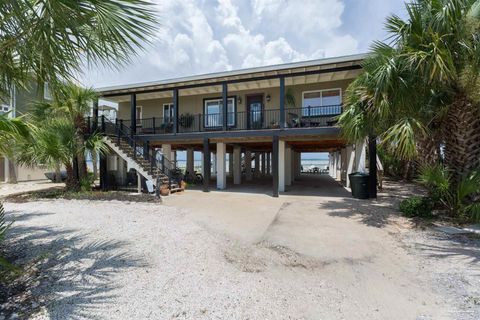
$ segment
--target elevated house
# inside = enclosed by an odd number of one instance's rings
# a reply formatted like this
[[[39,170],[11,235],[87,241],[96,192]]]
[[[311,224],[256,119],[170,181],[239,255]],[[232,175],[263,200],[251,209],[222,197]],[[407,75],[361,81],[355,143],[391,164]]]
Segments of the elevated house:
[[[36,82],[31,79],[24,88],[13,87],[10,92],[10,96],[6,99],[2,101],[0,99],[0,114],[6,114],[11,118],[19,117],[22,116],[28,112],[33,102],[42,100],[47,101],[51,100],[51,96],[47,84],[43,87],[39,88]],[[45,173],[50,170],[44,167],[40,166],[29,167],[17,164],[14,160],[0,154],[0,182],[14,183],[19,182],[46,179]]]
[[[204,190],[211,188],[223,189],[255,179],[256,172],[265,177],[270,177],[273,197],[287,189],[300,174],[300,154],[306,152],[326,152],[330,153],[329,170],[330,175],[344,184],[348,184],[347,174],[364,166],[365,154],[365,143],[361,140],[357,146],[349,145],[341,136],[335,118],[343,111],[343,97],[348,84],[362,72],[361,63],[365,56],[360,54],[348,56],[192,76],[168,80],[110,87],[98,89],[101,98],[118,103],[117,120],[108,121],[98,115],[98,107],[94,106],[93,118],[89,120],[92,130],[102,130],[108,134],[107,142],[112,150],[112,156],[102,159],[100,171],[103,188],[120,183],[128,168],[135,168],[140,176],[158,185],[172,179],[172,173],[175,169],[175,151],[187,151],[187,173],[193,174],[194,151],[201,152]]]

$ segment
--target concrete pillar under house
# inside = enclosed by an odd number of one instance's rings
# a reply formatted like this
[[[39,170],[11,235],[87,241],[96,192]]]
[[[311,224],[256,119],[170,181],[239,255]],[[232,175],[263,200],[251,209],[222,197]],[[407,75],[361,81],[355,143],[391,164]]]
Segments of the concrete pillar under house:
[[[261,153],[261,176],[265,176],[266,174],[266,153]]]
[[[254,162],[255,166],[254,171],[254,177],[257,178],[259,177],[260,173],[260,153],[256,152],[255,154],[255,158]]]
[[[228,175],[229,177],[233,177],[233,152],[228,154]]]
[[[167,161],[166,160],[165,165],[168,169],[169,164],[172,160],[172,156],[171,145],[169,144],[162,144],[162,152],[163,156]]]
[[[194,150],[193,148],[189,148],[187,149],[186,166],[186,170],[188,173],[190,177],[194,177]]]
[[[366,139],[362,139],[358,141],[357,141],[355,145],[355,151],[354,170],[356,172],[365,172],[366,170]]]
[[[244,159],[245,169],[245,173],[246,181],[251,181],[252,179],[252,174],[251,161],[252,163],[251,156],[251,151],[246,150],[245,153]]]
[[[285,141],[279,140],[278,145],[278,188],[279,192],[284,192],[285,190]]]
[[[290,147],[288,145],[285,149],[285,184],[286,186],[290,186],[292,182],[292,173],[291,175],[292,167],[292,163],[291,165],[292,157],[292,151]]]
[[[241,184],[241,147],[237,146],[234,147],[233,156],[233,176],[234,184],[237,184],[235,185]]]
[[[217,189],[222,190],[226,188],[226,144],[221,142],[217,142],[216,163],[216,168],[217,174],[216,178],[217,182]]]
[[[272,153],[268,152],[266,154],[266,174],[269,175],[271,174],[271,154]]]
[[[351,174],[353,172],[354,166],[354,155],[355,155],[352,144],[346,147],[347,159],[347,163],[346,182],[346,187],[350,187],[350,183],[349,174]]]

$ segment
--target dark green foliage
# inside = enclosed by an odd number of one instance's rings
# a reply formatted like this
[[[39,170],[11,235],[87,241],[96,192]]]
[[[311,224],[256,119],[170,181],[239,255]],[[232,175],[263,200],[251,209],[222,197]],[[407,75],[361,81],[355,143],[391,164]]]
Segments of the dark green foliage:
[[[190,128],[192,125],[194,121],[194,115],[193,115],[189,113],[181,114],[178,120],[180,125],[184,128]]]
[[[400,210],[405,216],[410,217],[418,217],[427,218],[432,216],[433,204],[429,198],[423,197],[415,196],[408,199],[401,201],[400,206],[399,205]]]

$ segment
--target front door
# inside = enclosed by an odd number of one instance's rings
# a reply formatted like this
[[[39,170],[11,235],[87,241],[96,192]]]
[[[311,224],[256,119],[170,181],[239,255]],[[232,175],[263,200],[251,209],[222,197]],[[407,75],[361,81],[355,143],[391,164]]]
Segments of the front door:
[[[263,128],[263,94],[256,94],[247,96],[247,113],[248,129],[259,129]]]

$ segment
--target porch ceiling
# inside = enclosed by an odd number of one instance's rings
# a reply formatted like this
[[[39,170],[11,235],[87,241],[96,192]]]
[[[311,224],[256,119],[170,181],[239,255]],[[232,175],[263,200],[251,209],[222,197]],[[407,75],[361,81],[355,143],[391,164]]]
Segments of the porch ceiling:
[[[320,139],[318,137],[314,139],[299,141],[286,141],[287,144],[294,150],[298,152],[328,152],[338,150],[346,145],[346,141],[338,138]],[[236,146],[256,152],[272,152],[272,143],[271,139],[265,140],[266,139],[258,140],[244,140],[224,140],[220,141],[227,143],[227,152],[233,152],[233,147]],[[188,148],[192,148],[196,151],[203,151],[203,143],[200,141],[179,141],[171,144],[172,150],[187,150]],[[216,149],[216,142],[221,142],[212,140],[210,142],[210,149],[213,153]],[[161,143],[152,141],[151,144],[152,147],[161,148]]]

